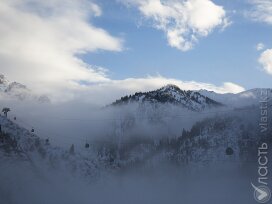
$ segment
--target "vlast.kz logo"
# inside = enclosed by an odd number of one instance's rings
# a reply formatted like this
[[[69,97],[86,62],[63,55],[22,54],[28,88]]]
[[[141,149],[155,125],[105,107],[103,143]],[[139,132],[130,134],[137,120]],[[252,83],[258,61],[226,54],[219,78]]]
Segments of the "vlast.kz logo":
[[[268,181],[268,166],[267,168],[268,160],[267,154],[268,152],[268,147],[267,143],[263,143],[258,149],[258,165],[259,163],[258,172],[259,176],[258,181],[260,184],[260,186],[256,187],[252,182],[251,184],[254,189],[254,197],[257,202],[262,203],[267,203],[271,198],[271,192],[268,186],[267,179]]]
[[[270,200],[271,196],[271,194],[270,189],[266,186],[261,186],[257,187],[253,184],[251,182],[252,187],[255,189],[254,193],[254,197],[257,202],[262,203],[266,203]]]

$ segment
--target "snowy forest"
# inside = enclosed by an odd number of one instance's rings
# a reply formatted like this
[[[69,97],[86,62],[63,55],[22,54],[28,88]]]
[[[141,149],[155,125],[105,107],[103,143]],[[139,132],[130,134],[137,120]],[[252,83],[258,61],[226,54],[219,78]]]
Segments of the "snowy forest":
[[[227,196],[224,203],[253,203],[254,201],[250,196],[250,182],[256,178],[258,155],[258,146],[265,141],[271,144],[271,128],[267,128],[267,133],[262,131],[260,113],[260,107],[255,97],[251,100],[247,98],[246,103],[243,96],[248,94],[233,95],[225,105],[225,96],[209,92],[214,95],[214,100],[196,91],[184,91],[173,85],[168,85],[157,90],[123,97],[119,100],[101,108],[91,107],[87,105],[77,106],[73,103],[60,106],[47,103],[33,102],[33,99],[24,101],[3,100],[4,107],[0,118],[1,130],[0,138],[1,172],[0,198],[6,203],[27,203],[163,203],[195,203],[222,202],[222,196]],[[260,89],[249,91],[259,97]],[[271,113],[271,100],[265,106]],[[267,122],[267,127],[272,125],[271,117]],[[245,190],[241,191],[242,185]],[[266,91],[271,94],[271,90]]]

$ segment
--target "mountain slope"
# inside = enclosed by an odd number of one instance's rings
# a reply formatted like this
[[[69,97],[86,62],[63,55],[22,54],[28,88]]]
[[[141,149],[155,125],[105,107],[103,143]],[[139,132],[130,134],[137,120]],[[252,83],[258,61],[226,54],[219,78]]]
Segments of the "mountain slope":
[[[258,122],[258,108],[256,108],[252,111],[243,113],[238,111],[234,113],[223,114],[207,118],[195,123],[189,130],[183,129],[183,132],[171,138],[166,134],[163,138],[153,137],[144,137],[140,134],[131,137],[125,136],[119,146],[117,145],[118,141],[114,141],[101,142],[100,153],[105,157],[109,157],[108,161],[117,161],[121,166],[121,168],[133,168],[134,165],[144,165],[142,166],[156,165],[160,166],[163,161],[178,163],[188,164],[192,163],[196,164],[218,162],[230,162],[232,161],[237,164],[249,161],[257,161],[257,155],[256,151],[260,141],[264,140],[271,144],[272,140],[268,138],[271,133],[271,129],[267,134],[263,134],[259,131]],[[234,152],[230,155],[226,155],[227,148],[231,148]],[[268,124],[271,125],[272,120],[269,120]]]
[[[34,133],[26,129],[21,127],[12,121],[5,117],[0,116],[0,123],[1,127],[0,136],[0,160],[2,164],[6,161],[10,163],[19,164],[23,162],[30,167],[29,171],[33,170],[43,176],[47,176],[49,170],[52,171],[65,169],[65,172],[74,176],[87,178],[92,179],[96,177],[103,172],[104,167],[95,156],[91,150],[87,151],[80,152],[76,149],[71,150],[58,147],[51,145],[49,139],[43,139]]]
[[[140,92],[136,93],[133,95],[123,97],[112,104],[113,105],[121,105],[138,102],[139,103],[146,103],[144,102],[153,103],[160,103],[164,104],[166,103],[173,104],[179,106],[181,106],[190,110],[196,111],[200,111],[205,109],[208,108],[218,107],[223,106],[223,104],[211,99],[210,98],[203,95],[196,91],[188,91],[182,90],[178,87],[174,85],[168,85],[154,91],[146,92]]]
[[[271,102],[272,100],[272,89],[268,88],[257,88],[245,91],[236,94],[230,93],[222,94],[211,91],[203,90],[199,90],[198,92],[212,99],[225,104],[229,106],[240,107],[259,104],[261,100],[262,101],[267,100],[267,102]]]

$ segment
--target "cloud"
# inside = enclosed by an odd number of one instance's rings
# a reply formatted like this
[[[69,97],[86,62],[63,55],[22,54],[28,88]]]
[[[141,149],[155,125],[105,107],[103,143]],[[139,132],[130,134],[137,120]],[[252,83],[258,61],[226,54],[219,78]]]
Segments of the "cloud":
[[[258,43],[256,46],[256,50],[259,51],[263,50],[265,47],[266,46],[262,43]]]
[[[90,101],[99,105],[111,102],[120,96],[138,91],[145,91],[154,89],[170,83],[178,85],[183,89],[206,89],[221,92],[238,92],[244,89],[240,86],[230,83],[225,83],[221,86],[206,83],[190,82],[186,82],[175,79],[171,79],[160,76],[141,78],[132,78],[121,80],[113,80],[108,77],[105,69],[93,65],[87,64],[80,59],[78,55],[99,50],[113,51],[114,52],[122,51],[123,47],[122,39],[113,36],[103,29],[96,27],[91,23],[93,18],[98,17],[103,14],[101,8],[96,4],[87,0],[50,0],[46,1],[34,0],[7,0],[0,2],[0,72],[6,75],[10,80],[19,82],[27,85],[31,90],[40,94],[47,94],[53,102],[60,102],[74,99]],[[178,19],[179,16],[183,15],[178,8],[186,10],[184,14],[191,18],[187,20],[185,26],[189,25],[193,27],[187,30],[195,34],[207,35],[215,26],[222,23],[213,15],[208,15],[200,21],[198,11],[204,15],[209,11],[194,7],[203,5],[197,1],[192,1],[185,3],[176,2],[175,5],[165,5],[157,1],[153,1],[159,7],[154,9],[150,0],[150,7],[143,4],[146,14],[158,16],[157,26],[162,26],[158,20],[165,20],[165,28],[170,28],[170,23],[173,19],[171,12],[174,11],[174,17]],[[208,1],[205,1],[204,6],[210,7],[210,11],[220,12],[223,17],[224,13],[223,8],[219,7]],[[186,20],[182,20],[176,22],[173,28],[179,32],[181,28],[179,24]],[[170,38],[175,45],[175,35]],[[184,37],[178,34],[177,41]],[[156,10],[159,10],[159,15],[156,14]]]
[[[272,1],[270,0],[252,0],[249,2],[252,6],[252,9],[248,12],[246,12],[247,16],[256,21],[267,23],[267,24],[272,25]],[[272,49],[266,49],[266,50],[262,52],[260,56],[258,62],[262,65],[262,69],[268,74],[272,75]],[[256,48],[259,51],[263,50],[265,48],[264,44],[260,43],[259,43]]]
[[[272,24],[272,1],[270,0],[251,0],[250,3],[251,5],[252,3],[253,7],[251,10],[252,11],[247,12],[248,16],[249,16],[254,20],[267,23],[270,24]]]
[[[200,37],[204,37],[209,35],[216,27],[220,27],[223,29],[229,25],[230,23],[226,16],[226,12],[223,7],[215,4],[210,0],[163,0],[120,0],[118,1],[130,6],[134,6],[138,8],[138,9],[145,18],[152,21],[153,25],[156,29],[164,31],[167,37],[168,43],[170,46],[178,49],[182,51],[187,51],[193,48],[194,44],[197,42]]]
[[[268,49],[264,51],[261,55],[259,59],[259,63],[262,65],[264,71],[268,74],[272,75],[272,49]]]
[[[89,52],[94,52],[98,50],[115,51],[120,51],[123,49],[122,44],[122,39],[112,36],[106,31],[91,24],[92,19],[103,14],[99,6],[88,0],[49,0],[45,1],[35,0],[2,0],[0,4],[0,72],[6,75],[11,79],[21,82],[29,86],[36,91],[41,91],[50,93],[59,89],[58,95],[62,89],[75,89],[80,85],[76,82],[84,80],[94,82],[109,81],[104,72],[91,65],[85,63],[77,56]]]

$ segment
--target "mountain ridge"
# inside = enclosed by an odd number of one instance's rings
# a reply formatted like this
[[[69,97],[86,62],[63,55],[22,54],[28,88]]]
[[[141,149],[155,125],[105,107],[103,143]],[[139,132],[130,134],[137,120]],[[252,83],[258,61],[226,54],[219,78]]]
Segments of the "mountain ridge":
[[[219,102],[224,102],[225,105],[239,107],[251,105],[255,105],[259,103],[260,103],[262,97],[268,96],[267,97],[267,101],[270,102],[272,101],[272,89],[270,88],[254,88],[252,89],[246,90],[235,94],[233,93],[228,93],[222,94],[211,91],[203,90],[204,89],[199,90],[200,93],[210,98]],[[267,90],[267,94],[261,93],[265,91],[262,90]]]
[[[114,106],[119,105],[123,105],[135,102],[146,103],[144,102],[151,103],[159,103],[163,104],[167,103],[177,105],[195,111],[201,111],[207,108],[219,107],[224,106],[223,104],[203,95],[196,91],[187,90],[181,90],[178,86],[171,84],[167,84],[169,85],[164,86],[161,88],[152,91],[146,92],[136,92],[135,94],[122,97],[111,104],[112,105]]]

